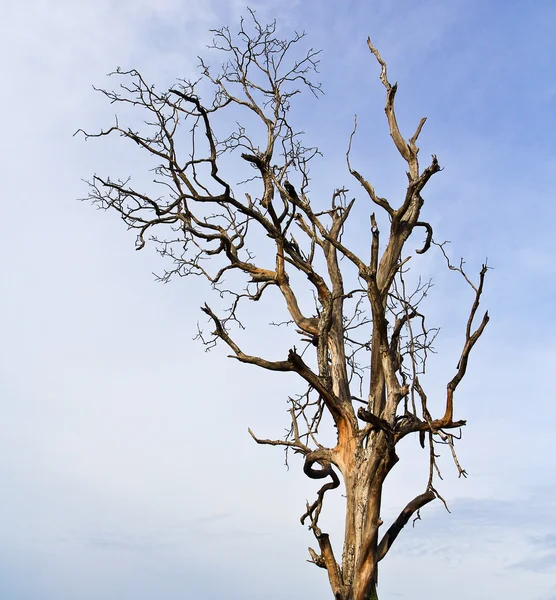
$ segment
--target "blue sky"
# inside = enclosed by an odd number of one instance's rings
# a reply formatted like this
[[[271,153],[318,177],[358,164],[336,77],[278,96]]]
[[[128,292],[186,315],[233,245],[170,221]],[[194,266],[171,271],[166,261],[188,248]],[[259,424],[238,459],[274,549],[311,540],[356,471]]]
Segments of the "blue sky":
[[[194,338],[205,288],[182,280],[158,286],[151,273],[164,267],[151,249],[135,253],[133,236],[114,218],[75,200],[87,192],[81,180],[94,172],[129,173],[144,166],[115,142],[87,143],[71,134],[80,127],[94,129],[112,122],[113,110],[90,87],[109,85],[104,75],[118,66],[138,68],[161,87],[192,74],[212,28],[228,23],[233,30],[245,6],[239,2],[164,0],[34,0],[5,6],[1,29],[3,143],[0,147],[2,171],[2,358],[0,370],[0,490],[0,598],[7,600],[217,599],[314,600],[330,596],[325,573],[305,562],[312,537],[297,521],[317,486],[299,473],[299,463],[285,470],[281,451],[254,446],[246,427],[264,437],[280,436],[287,425],[285,398],[297,389],[292,378],[253,371],[226,359],[224,348],[207,354]],[[380,598],[496,599],[511,595],[536,600],[556,600],[555,394],[550,383],[556,362],[555,291],[556,220],[554,131],[556,122],[556,5],[550,1],[384,0],[332,2],[262,0],[251,4],[262,20],[277,18],[283,32],[306,29],[308,44],[323,49],[320,73],[325,96],[300,98],[294,117],[324,156],[312,170],[315,195],[346,185],[359,195],[345,168],[345,151],[355,112],[360,122],[352,160],[383,195],[395,198],[404,182],[403,165],[391,146],[383,114],[384,92],[365,42],[369,34],[389,64],[390,79],[399,81],[398,112],[402,130],[411,132],[421,116],[429,117],[421,138],[421,156],[436,153],[443,168],[426,190],[426,214],[439,238],[451,240],[454,257],[465,256],[471,272],[487,257],[491,266],[484,300],[492,319],[471,360],[469,375],[459,391],[458,418],[469,419],[458,453],[470,477],[461,481],[447,459],[440,488],[453,513],[447,514],[437,502],[423,510],[423,521],[403,532],[381,567]],[[458,358],[468,291],[429,254],[422,267],[436,278],[430,317],[443,327],[429,378],[430,389],[440,393]],[[408,443],[388,485],[383,519],[392,518],[425,482],[427,460]],[[342,503],[336,498],[323,513],[323,525],[339,543]]]

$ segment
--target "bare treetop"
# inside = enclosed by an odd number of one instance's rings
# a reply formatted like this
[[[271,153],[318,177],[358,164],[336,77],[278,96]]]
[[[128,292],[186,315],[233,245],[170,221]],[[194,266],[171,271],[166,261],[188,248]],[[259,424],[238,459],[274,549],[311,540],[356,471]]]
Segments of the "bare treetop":
[[[214,31],[212,50],[225,54],[225,61],[219,71],[201,58],[198,81],[181,80],[165,92],[158,92],[135,70],[118,70],[113,74],[123,81],[117,91],[99,90],[114,104],[128,103],[148,113],[141,131],[119,124],[86,138],[118,134],[132,141],[155,160],[154,181],[160,196],[133,188],[130,179],[93,176],[88,197],[99,207],[117,211],[127,226],[137,232],[137,249],[142,249],[150,238],[171,264],[163,277],[196,275],[206,278],[219,296],[230,300],[225,311],[216,311],[208,301],[201,308],[211,323],[212,334],[200,334],[207,346],[224,343],[235,360],[271,370],[295,372],[306,387],[303,394],[290,397],[291,430],[285,440],[262,439],[249,430],[256,443],[283,447],[304,457],[304,473],[312,479],[327,479],[301,518],[315,535],[320,550],[309,549],[312,562],[327,570],[334,597],[340,600],[366,600],[376,597],[377,567],[408,520],[426,504],[440,496],[435,487],[437,444],[448,445],[461,475],[465,474],[455,455],[453,430],[466,424],[454,416],[454,393],[466,373],[470,352],[489,321],[487,314],[475,325],[487,267],[483,265],[476,285],[463,271],[463,264],[447,266],[461,273],[472,289],[471,306],[459,363],[446,388],[444,414],[435,417],[429,411],[427,394],[420,381],[437,330],[429,327],[419,305],[432,285],[419,279],[412,288],[406,274],[410,257],[428,252],[434,244],[432,226],[421,217],[425,184],[441,169],[435,155],[424,169],[419,164],[417,143],[426,119],[421,119],[412,136],[406,140],[398,126],[395,109],[396,85],[389,82],[386,63],[368,38],[367,45],[380,67],[380,80],[386,91],[385,111],[392,140],[407,166],[407,190],[398,205],[378,194],[372,184],[352,166],[351,149],[358,122],[346,140],[347,170],[363,189],[362,204],[368,212],[368,255],[362,258],[344,230],[356,201],[343,187],[331,191],[331,201],[325,209],[312,200],[309,188],[309,164],[319,150],[304,145],[302,134],[291,125],[295,96],[306,90],[318,97],[322,87],[315,81],[319,52],[311,49],[299,55],[298,48],[304,32],[283,40],[276,34],[276,23],[262,25],[252,10],[236,36],[226,27]],[[280,360],[272,360],[240,346],[236,335],[240,306],[251,301],[262,302],[269,287],[278,290],[300,341]],[[384,531],[380,530],[381,493],[385,479],[398,460],[396,444],[411,433],[417,433],[421,446],[429,451],[429,469],[422,493],[410,500],[397,519]],[[320,529],[319,519],[326,493],[340,486],[341,479],[346,489],[346,512],[342,559],[336,559],[328,535]],[[324,414],[330,414],[337,432],[335,447],[327,447],[320,442],[319,428]],[[236,184],[223,174],[234,159],[252,170],[242,184]],[[247,115],[230,134],[220,115]],[[382,238],[373,209],[384,213],[390,228]],[[425,233],[424,245],[413,247],[407,241],[415,229]],[[301,299],[312,293],[315,299],[312,314],[303,313]],[[201,98],[210,89],[208,103]],[[303,275],[292,283],[291,274]]]

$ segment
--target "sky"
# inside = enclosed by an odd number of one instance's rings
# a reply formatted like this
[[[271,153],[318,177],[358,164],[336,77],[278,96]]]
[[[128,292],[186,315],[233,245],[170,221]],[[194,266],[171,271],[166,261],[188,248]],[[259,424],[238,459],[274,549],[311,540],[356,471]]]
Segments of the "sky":
[[[83,180],[98,172],[145,177],[141,160],[116,140],[87,141],[73,133],[80,128],[95,130],[113,123],[114,109],[91,86],[109,86],[106,74],[117,67],[138,69],[162,89],[181,77],[192,77],[215,27],[228,24],[233,32],[247,7],[240,2],[173,0],[31,0],[5,5],[0,26],[3,142],[0,147],[2,226],[0,253],[2,262],[0,396],[0,597],[4,600],[175,600],[183,598],[245,600],[314,600],[331,597],[325,572],[305,562],[314,539],[298,519],[319,485],[305,478],[294,460],[287,471],[281,450],[256,446],[246,431],[249,426],[261,437],[280,437],[287,426],[286,397],[297,391],[292,377],[257,371],[227,359],[223,347],[209,353],[194,339],[207,289],[184,279],[161,286],[152,276],[165,268],[151,247],[136,254],[133,236],[117,218],[76,200],[88,193]],[[438,487],[450,506],[449,515],[437,501],[423,509],[421,522],[405,529],[380,567],[380,600],[418,597],[487,600],[512,596],[540,600],[556,600],[556,557],[555,394],[550,381],[556,360],[555,294],[556,215],[554,130],[556,123],[556,6],[552,1],[412,0],[321,1],[261,0],[250,3],[262,21],[277,19],[281,33],[306,29],[308,45],[322,49],[320,75],[325,94],[318,100],[307,94],[294,107],[293,117],[323,154],[312,170],[315,195],[346,185],[362,197],[345,169],[345,153],[355,113],[360,123],[352,160],[383,196],[397,198],[405,181],[403,164],[391,146],[383,112],[384,92],[365,42],[369,34],[389,65],[390,80],[399,82],[397,104],[401,130],[412,133],[421,116],[429,117],[421,138],[421,157],[435,153],[444,169],[427,187],[425,215],[456,257],[464,256],[472,273],[487,259],[490,267],[483,301],[492,318],[471,359],[467,378],[458,390],[457,417],[469,420],[458,452],[469,477],[461,480],[447,458]],[[459,355],[469,292],[434,256],[423,261],[423,270],[435,278],[430,318],[443,325],[428,379],[440,395]],[[414,441],[405,445],[386,489],[383,520],[391,519],[426,482],[426,458]],[[322,524],[338,547],[342,521],[341,498],[335,497],[323,511]],[[247,331],[244,340],[256,344],[257,330]],[[283,351],[278,336],[272,351]]]

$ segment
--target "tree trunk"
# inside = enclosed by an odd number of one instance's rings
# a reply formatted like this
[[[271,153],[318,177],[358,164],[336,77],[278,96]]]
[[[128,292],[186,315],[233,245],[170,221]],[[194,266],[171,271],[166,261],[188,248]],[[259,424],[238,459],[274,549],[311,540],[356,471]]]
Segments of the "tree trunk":
[[[373,585],[371,592],[368,598],[368,600],[378,600],[378,596],[376,590],[376,585]]]
[[[376,591],[379,531],[382,522],[380,517],[383,483],[388,473],[397,461],[397,456],[387,441],[383,432],[372,433],[366,448],[360,446],[356,451],[349,469],[343,473],[346,486],[346,516],[344,546],[342,560],[343,600],[374,600],[378,598]]]

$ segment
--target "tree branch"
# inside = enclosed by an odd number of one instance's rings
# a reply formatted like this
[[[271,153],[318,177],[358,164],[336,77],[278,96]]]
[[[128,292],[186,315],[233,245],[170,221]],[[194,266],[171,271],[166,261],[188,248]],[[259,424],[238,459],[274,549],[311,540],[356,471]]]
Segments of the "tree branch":
[[[412,515],[418,510],[436,498],[435,493],[429,490],[410,501],[384,535],[379,544],[377,550],[377,561],[382,560],[389,550],[402,529],[407,523]]]

